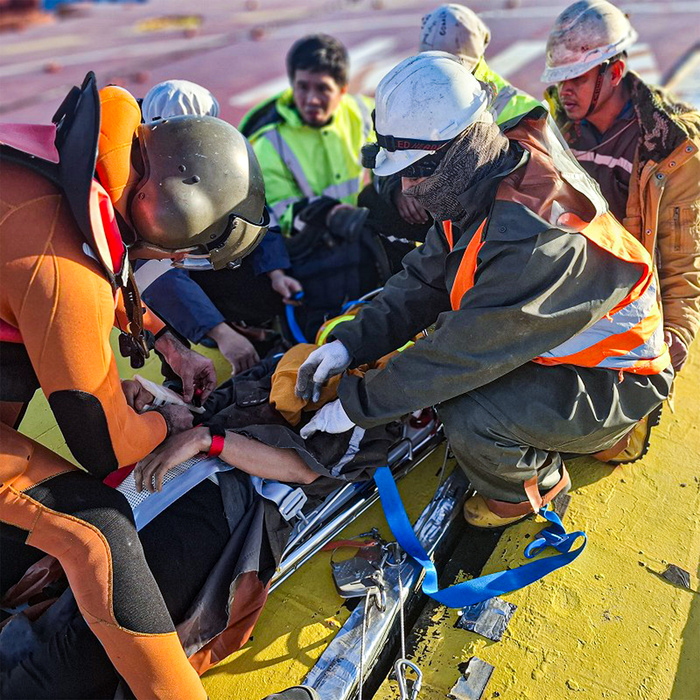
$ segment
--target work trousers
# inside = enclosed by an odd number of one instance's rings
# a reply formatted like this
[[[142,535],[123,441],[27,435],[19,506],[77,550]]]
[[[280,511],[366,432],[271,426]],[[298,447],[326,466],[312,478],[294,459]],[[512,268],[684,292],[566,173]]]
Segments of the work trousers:
[[[196,673],[186,658],[162,596],[146,561],[135,527],[130,507],[122,495],[27,437],[3,424],[0,428],[4,473],[20,475],[8,479],[0,488],[0,534],[3,540],[21,541],[58,559],[66,575],[83,618],[137,698],[182,699],[206,698],[206,694]],[[3,676],[0,696],[5,698],[37,696],[11,693]],[[89,669],[74,668],[74,673],[89,672]],[[44,679],[52,688],[50,676]]]
[[[536,480],[542,496],[559,482],[562,464],[561,453],[591,454],[611,447],[639,421],[667,398],[674,374],[670,368],[657,375],[620,374],[616,371],[567,365],[545,366],[530,362],[486,385],[440,405],[438,411],[453,453],[475,489],[485,498],[508,503],[522,503],[528,500],[525,485]]]

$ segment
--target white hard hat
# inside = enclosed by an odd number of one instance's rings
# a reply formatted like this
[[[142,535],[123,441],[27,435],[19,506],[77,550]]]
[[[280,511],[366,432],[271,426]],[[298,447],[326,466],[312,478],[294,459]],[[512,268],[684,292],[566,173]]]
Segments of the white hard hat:
[[[470,70],[474,70],[476,65],[483,56],[490,39],[490,32],[487,26],[471,9],[459,4],[447,4],[439,7],[422,17],[419,49],[421,52],[435,50],[447,52],[456,56]]]
[[[441,148],[475,122],[490,120],[487,93],[466,67],[452,55],[444,52],[430,51],[405,59],[387,74],[378,85],[375,98],[375,130],[380,148],[375,158],[374,173],[379,176],[394,174]]]
[[[557,83],[580,76],[630,48],[637,41],[638,35],[623,12],[605,0],[581,0],[567,7],[558,17],[548,39],[546,54],[546,68],[541,77],[543,83]]]
[[[141,108],[144,122],[147,123],[159,119],[164,119],[184,115],[208,116],[219,117],[219,103],[209,90],[198,84],[185,80],[168,80],[155,85],[147,94],[143,100]]]

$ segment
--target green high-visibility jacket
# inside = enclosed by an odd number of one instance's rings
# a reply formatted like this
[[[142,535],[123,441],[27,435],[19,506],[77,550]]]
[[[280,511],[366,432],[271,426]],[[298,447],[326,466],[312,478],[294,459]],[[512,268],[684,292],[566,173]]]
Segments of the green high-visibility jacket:
[[[527,113],[536,107],[543,106],[537,99],[513,86],[509,82],[489,68],[482,56],[473,72],[474,77],[478,80],[485,83],[490,83],[496,88],[496,96],[491,106],[491,110],[497,123],[502,124],[513,118]]]
[[[374,105],[372,99],[358,95],[344,95],[331,121],[323,127],[312,127],[304,123],[294,105],[291,87],[251,110],[242,120],[240,130],[249,138],[261,166],[265,182],[267,203],[285,235],[291,233],[296,204],[304,202],[316,196],[325,195],[354,206],[363,186],[365,172],[360,163],[360,149],[367,141],[374,139],[371,116]]]

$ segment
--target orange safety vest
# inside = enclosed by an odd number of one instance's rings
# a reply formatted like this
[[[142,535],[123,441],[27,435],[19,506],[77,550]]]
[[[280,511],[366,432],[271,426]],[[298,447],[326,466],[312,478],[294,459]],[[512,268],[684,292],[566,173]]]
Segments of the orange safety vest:
[[[670,356],[663,338],[663,322],[651,257],[641,244],[617,222],[610,212],[599,214],[590,221],[585,221],[576,214],[570,212],[559,215],[557,225],[584,235],[590,242],[621,260],[642,266],[643,270],[639,280],[630,293],[605,316],[563,343],[532,360],[543,365],[568,364],[586,367],[597,367],[638,374],[658,374],[670,364]],[[450,291],[452,310],[458,310],[465,294],[473,287],[479,254],[489,222],[485,218],[466,246]],[[526,130],[518,129],[516,139],[531,153],[531,160],[526,166],[525,179],[531,163],[534,170],[545,167],[552,171],[556,167],[538,137],[547,126],[540,120]],[[518,202],[518,190],[501,183],[496,199],[504,199],[502,189],[508,191],[507,199],[528,206],[523,202]],[[452,221],[441,222],[450,250],[454,247]],[[584,195],[570,188],[563,197],[576,198]],[[562,188],[562,178],[551,178],[554,187]]]

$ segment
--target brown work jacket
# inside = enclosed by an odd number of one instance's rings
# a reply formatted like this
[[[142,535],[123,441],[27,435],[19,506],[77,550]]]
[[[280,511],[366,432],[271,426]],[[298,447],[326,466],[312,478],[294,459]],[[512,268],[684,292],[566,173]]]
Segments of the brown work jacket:
[[[640,126],[641,138],[635,156],[625,216],[622,223],[645,247],[655,258],[663,307],[665,328],[677,334],[689,346],[700,327],[700,113],[689,106],[675,101],[664,90],[646,85],[635,73],[631,72],[625,78]],[[546,95],[556,121],[565,135],[572,125],[566,118],[554,88],[550,88]]]

